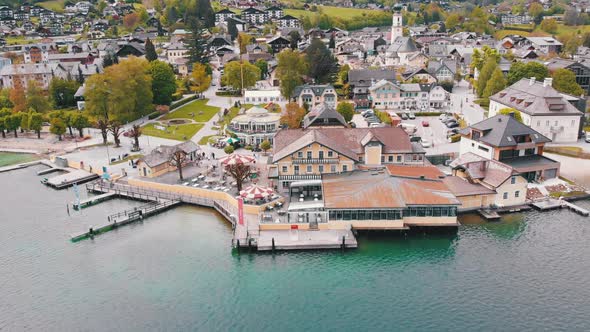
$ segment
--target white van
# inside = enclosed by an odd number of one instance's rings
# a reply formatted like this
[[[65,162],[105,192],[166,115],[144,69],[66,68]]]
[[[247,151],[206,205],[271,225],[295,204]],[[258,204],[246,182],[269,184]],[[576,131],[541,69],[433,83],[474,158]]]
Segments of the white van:
[[[399,126],[406,131],[406,133],[410,135],[415,133],[417,130],[417,129],[416,125],[411,124],[402,122]]]

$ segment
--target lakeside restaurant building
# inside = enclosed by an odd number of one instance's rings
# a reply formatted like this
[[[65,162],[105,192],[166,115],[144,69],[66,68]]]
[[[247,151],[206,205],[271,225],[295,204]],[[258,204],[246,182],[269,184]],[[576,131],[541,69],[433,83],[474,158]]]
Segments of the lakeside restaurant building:
[[[281,113],[272,113],[262,107],[254,106],[241,115],[234,117],[227,129],[227,130],[234,134],[243,142],[248,145],[258,145],[265,140],[267,140],[272,143],[276,132],[279,130]]]

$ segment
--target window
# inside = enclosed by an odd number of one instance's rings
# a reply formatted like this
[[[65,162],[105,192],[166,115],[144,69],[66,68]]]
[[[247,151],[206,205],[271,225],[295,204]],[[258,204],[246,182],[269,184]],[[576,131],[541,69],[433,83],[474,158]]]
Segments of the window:
[[[508,199],[508,193],[506,192],[503,193],[503,198],[504,200]]]
[[[385,156],[381,156],[381,163],[384,163],[385,161]]]
[[[402,157],[403,156],[399,155],[397,157],[397,162],[402,162]]]
[[[304,152],[300,151],[297,153],[297,157],[299,158],[303,158],[303,153]]]
[[[336,165],[331,165],[330,170],[331,173],[336,173]]]
[[[324,151],[319,151],[319,159],[323,159],[324,157]]]
[[[289,187],[289,182],[287,181],[283,181],[282,184],[282,188],[286,189],[287,188]]]
[[[324,165],[319,165],[318,167],[319,173],[323,173],[324,171]]]
[[[312,151],[307,151],[307,159],[311,159],[312,157]]]
[[[294,174],[297,175],[299,174],[299,165],[294,165]]]
[[[517,177],[513,176],[511,178],[511,184],[515,184],[516,182],[516,178]]]
[[[489,148],[485,147],[481,145],[479,145],[478,148],[479,149],[486,152],[489,152]]]
[[[518,198],[520,193],[519,191],[515,191],[515,198]]]
[[[306,172],[308,173],[312,173],[312,165],[307,165],[306,168]]]
[[[327,155],[329,159],[330,158],[333,157],[333,151],[328,151]]]
[[[285,173],[288,171],[288,167],[286,166],[282,166],[282,172]]]
[[[389,163],[393,162],[393,156],[389,155],[391,156],[388,156],[388,162],[391,162]]]
[[[349,169],[348,168],[347,165],[342,165],[342,171],[345,172]]]

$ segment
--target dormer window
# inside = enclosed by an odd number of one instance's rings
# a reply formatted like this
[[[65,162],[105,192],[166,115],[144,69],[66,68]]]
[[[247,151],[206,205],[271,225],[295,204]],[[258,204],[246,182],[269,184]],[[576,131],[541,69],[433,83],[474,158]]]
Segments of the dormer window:
[[[510,102],[512,102],[517,98],[514,97],[510,97]]]

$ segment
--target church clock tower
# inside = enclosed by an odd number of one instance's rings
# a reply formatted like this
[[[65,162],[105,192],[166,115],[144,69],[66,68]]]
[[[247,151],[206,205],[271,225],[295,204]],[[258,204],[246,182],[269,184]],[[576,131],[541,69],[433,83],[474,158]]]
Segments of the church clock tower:
[[[393,18],[391,32],[391,43],[393,43],[397,38],[398,37],[403,37],[402,16],[401,12],[394,12],[393,14]]]

